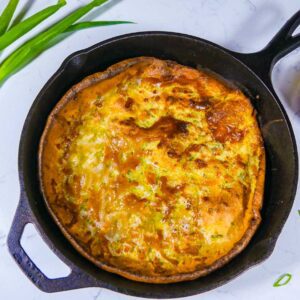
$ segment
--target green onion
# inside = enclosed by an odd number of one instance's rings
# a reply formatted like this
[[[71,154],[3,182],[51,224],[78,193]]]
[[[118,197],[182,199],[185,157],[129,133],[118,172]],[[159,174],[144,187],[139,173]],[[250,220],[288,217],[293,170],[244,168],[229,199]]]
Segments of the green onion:
[[[292,277],[292,275],[288,273],[281,275],[273,285],[273,287],[280,287],[285,285],[288,284]]]
[[[10,0],[8,4],[4,10],[0,17],[0,36],[5,33],[10,23],[16,9],[19,2],[19,0]]]
[[[0,83],[31,61],[49,47],[49,42],[63,32],[75,22],[86,14],[94,8],[99,6],[108,1],[109,0],[94,0],[86,5],[78,9],[57,23],[38,35],[22,45],[4,60],[4,61],[0,66]]]
[[[300,210],[298,210],[298,214],[300,217]]]
[[[0,37],[0,51],[3,50],[19,38],[46,19],[52,15],[65,5],[66,5],[66,1],[64,0],[58,0],[57,4],[52,6],[50,6],[39,12],[35,14],[27,19],[16,25],[10,29]]]
[[[89,21],[85,22],[81,22],[72,25],[65,30],[65,32],[70,32],[85,29],[95,27],[108,26],[112,25],[125,24],[134,24],[134,22],[126,21]]]

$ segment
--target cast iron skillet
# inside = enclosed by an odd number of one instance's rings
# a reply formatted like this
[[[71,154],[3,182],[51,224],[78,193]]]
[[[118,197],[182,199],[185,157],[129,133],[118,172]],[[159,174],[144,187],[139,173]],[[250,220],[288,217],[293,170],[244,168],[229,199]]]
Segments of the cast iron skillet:
[[[67,58],[59,69],[46,84],[35,100],[26,119],[21,138],[19,152],[19,176],[21,188],[20,200],[8,239],[9,251],[25,273],[37,287],[46,292],[55,292],[86,287],[102,287],[130,295],[158,298],[171,298],[188,296],[207,291],[226,283],[247,269],[265,260],[272,252],[279,235],[291,209],[297,185],[298,165],[296,145],[292,129],[288,118],[273,89],[270,74],[275,63],[282,57],[300,45],[300,34],[291,36],[300,23],[300,10],[283,27],[268,45],[262,51],[251,54],[243,54],[232,52],[210,42],[192,36],[167,32],[143,32],[119,36],[73,54]],[[252,96],[253,104],[257,110],[259,123],[263,133],[267,155],[266,183],[261,225],[250,243],[244,251],[222,268],[204,277],[191,281],[164,285],[135,282],[99,269],[76,251],[62,234],[48,213],[39,188],[38,168],[37,164],[39,141],[49,113],[67,90],[74,84],[91,74],[105,69],[115,63],[128,58],[139,56],[152,56],[163,59],[171,59],[181,64],[193,67],[201,66],[207,68],[236,83]],[[49,279],[37,267],[21,247],[20,242],[24,226],[28,223],[34,223],[49,247],[72,269],[69,276],[63,278]]]

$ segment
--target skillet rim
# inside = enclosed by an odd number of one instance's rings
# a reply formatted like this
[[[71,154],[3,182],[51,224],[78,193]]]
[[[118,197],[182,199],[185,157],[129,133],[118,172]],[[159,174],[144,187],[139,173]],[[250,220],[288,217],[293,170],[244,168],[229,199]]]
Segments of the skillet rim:
[[[29,133],[28,128],[35,112],[36,108],[42,100],[43,96],[57,78],[61,76],[68,64],[81,55],[87,55],[92,51],[121,39],[146,36],[163,35],[190,39],[215,48],[219,52],[229,56],[239,64],[246,68],[247,73],[252,74],[271,98],[270,100],[275,102],[285,122],[287,131],[293,150],[292,154],[294,167],[293,178],[290,189],[290,196],[287,202],[285,214],[281,219],[280,225],[276,229],[276,234],[269,238],[263,246],[269,248],[262,255],[247,262],[240,268],[232,272],[227,278],[223,278],[217,282],[211,283],[209,287],[205,287],[194,288],[190,291],[176,292],[176,296],[171,290],[165,293],[168,297],[179,297],[192,295],[210,290],[228,282],[250,268],[260,263],[269,257],[273,251],[277,240],[291,210],[296,193],[298,177],[298,161],[297,146],[292,126],[288,117],[272,86],[263,79],[262,76],[255,72],[254,68],[248,65],[243,59],[243,57],[251,54],[245,54],[234,52],[207,40],[191,35],[181,33],[164,31],[140,31],[118,36],[107,39],[89,47],[75,52],[66,57],[57,70],[48,80],[38,94],[33,102],[25,120],[21,134],[20,141],[18,159],[19,180],[21,187],[22,200],[25,201],[29,212],[32,216],[33,220],[41,235],[51,249],[54,250],[61,259],[73,268],[78,269],[87,276],[93,276],[91,272],[82,268],[62,251],[57,249],[55,245],[55,241],[45,232],[44,225],[39,220],[39,214],[34,206],[34,200],[30,199],[27,185],[29,185],[24,177],[25,170],[24,163],[26,156],[24,154]],[[119,287],[114,284],[108,283],[103,283],[107,288],[127,294],[141,296],[162,297],[160,292],[143,292],[139,291],[135,288],[129,288]],[[93,281],[89,281],[85,286],[96,286]],[[100,284],[101,280],[94,278]]]
[[[49,143],[47,138],[52,126],[56,119],[56,114],[63,109],[68,102],[73,100],[77,93],[95,84],[110,78],[127,70],[127,68],[145,60],[152,60],[157,58],[151,57],[140,56],[134,58],[126,59],[112,65],[103,71],[97,72],[86,77],[78,83],[72,86],[57,103],[47,118],[47,122],[40,140],[38,155],[38,165],[40,188],[42,192],[44,201],[48,210],[63,234],[78,252],[97,266],[107,271],[118,274],[132,280],[150,283],[170,283],[191,280],[204,276],[220,268],[227,263],[245,249],[248,244],[255,233],[261,221],[260,211],[263,203],[263,196],[265,175],[266,171],[264,146],[262,152],[256,183],[257,183],[253,198],[251,200],[253,207],[253,216],[243,236],[230,250],[227,254],[219,258],[212,264],[193,272],[176,274],[168,276],[161,275],[159,276],[149,276],[132,272],[110,265],[105,261],[98,260],[89,253],[69,232],[59,219],[55,211],[54,206],[50,204],[43,178],[44,170],[43,166],[44,162],[43,154]],[[259,127],[256,119],[257,129],[262,137],[262,133]],[[178,67],[182,65],[175,62]],[[249,102],[251,101],[246,97]]]

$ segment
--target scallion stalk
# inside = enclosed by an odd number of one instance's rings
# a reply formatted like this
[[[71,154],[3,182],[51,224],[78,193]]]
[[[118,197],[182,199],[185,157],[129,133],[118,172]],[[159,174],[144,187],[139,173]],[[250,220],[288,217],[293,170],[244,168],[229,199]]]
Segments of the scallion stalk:
[[[103,4],[109,0],[93,0],[88,4],[79,8],[57,23],[35,37],[31,39],[22,45],[10,55],[1,63],[0,68],[0,84],[11,75],[20,69],[31,61],[46,49],[48,48],[49,42],[63,32],[79,19],[85,15],[94,8],[99,6]]]
[[[23,21],[13,27],[7,31],[1,36],[0,37],[0,51],[3,50],[19,38],[28,32],[39,24],[46,19],[55,13],[61,8],[66,5],[66,1],[64,0],[58,0],[57,4],[48,7],[35,14]]]
[[[5,33],[11,21],[15,11],[19,2],[19,0],[10,0],[9,2],[0,16],[0,36]]]

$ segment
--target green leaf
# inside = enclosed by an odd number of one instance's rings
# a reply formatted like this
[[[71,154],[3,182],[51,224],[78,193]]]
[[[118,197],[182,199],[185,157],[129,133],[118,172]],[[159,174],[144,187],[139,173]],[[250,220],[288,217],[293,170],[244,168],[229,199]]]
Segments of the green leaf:
[[[0,17],[0,37],[6,31],[10,23],[16,9],[19,2],[19,0],[10,0],[8,4],[4,10]]]
[[[292,275],[288,273],[281,275],[273,285],[273,287],[280,287],[285,285],[288,284],[292,277]]]
[[[66,1],[64,0],[59,0],[56,5],[50,6],[39,12],[33,15],[27,19],[21,22],[10,29],[0,37],[0,51],[3,50],[19,38],[42,22],[43,21],[55,13],[61,8],[66,5]]]
[[[54,25],[44,31],[28,41],[22,45],[4,60],[0,66],[0,83],[4,81],[8,77],[23,67],[35,58],[45,50],[49,47],[49,42],[63,32],[70,26],[79,19],[85,15],[94,8],[99,6],[103,4],[109,0],[93,0],[88,4],[79,8]]]
[[[72,25],[65,30],[65,32],[71,32],[84,29],[95,27],[108,26],[112,25],[125,24],[134,24],[134,22],[126,21],[89,21],[85,22],[81,22]]]

